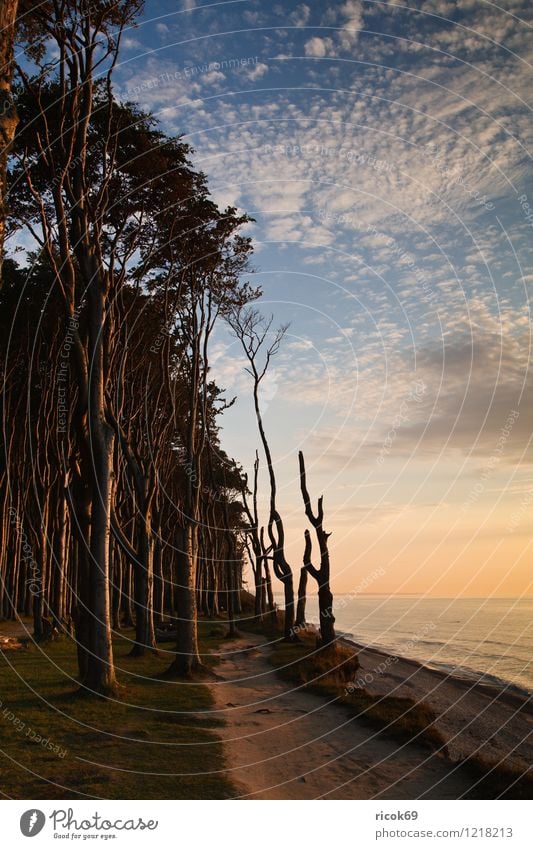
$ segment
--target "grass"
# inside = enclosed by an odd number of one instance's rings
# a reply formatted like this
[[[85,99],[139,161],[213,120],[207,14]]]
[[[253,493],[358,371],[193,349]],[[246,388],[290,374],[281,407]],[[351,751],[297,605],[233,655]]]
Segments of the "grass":
[[[235,791],[222,772],[224,765],[222,748],[214,730],[223,722],[211,710],[213,703],[208,687],[202,684],[156,679],[170,664],[170,655],[129,658],[131,631],[114,641],[115,660],[120,687],[119,697],[113,701],[76,696],[76,655],[74,642],[64,638],[36,647],[30,644],[26,649],[0,653],[2,689],[0,695],[0,774],[2,790],[7,797],[16,799],[35,798],[215,799],[232,797]],[[201,623],[201,651],[206,653],[220,643],[217,635],[209,636],[210,627]]]

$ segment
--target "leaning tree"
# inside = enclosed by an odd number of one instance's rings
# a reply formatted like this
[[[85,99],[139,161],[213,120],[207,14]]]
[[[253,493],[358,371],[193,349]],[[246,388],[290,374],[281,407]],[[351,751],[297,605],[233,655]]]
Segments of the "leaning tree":
[[[289,325],[284,325],[272,332],[273,317],[267,320],[253,307],[233,311],[228,318],[231,329],[241,345],[248,362],[246,370],[252,378],[254,408],[258,428],[266,459],[270,485],[270,504],[268,524],[268,533],[272,548],[273,568],[276,577],[282,582],[284,590],[284,637],[287,641],[296,639],[294,628],[294,589],[292,569],[285,556],[285,533],[283,521],[276,504],[277,486],[272,456],[263,421],[260,403],[260,387],[273,358],[278,352]]]

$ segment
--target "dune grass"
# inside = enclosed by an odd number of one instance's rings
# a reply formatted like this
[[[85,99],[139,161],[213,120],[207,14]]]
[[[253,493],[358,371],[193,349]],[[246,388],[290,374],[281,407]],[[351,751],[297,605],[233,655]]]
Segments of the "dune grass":
[[[2,791],[9,799],[42,798],[210,799],[232,797],[234,790],[222,771],[224,767],[222,748],[215,731],[222,721],[212,710],[213,702],[208,687],[203,684],[156,679],[170,664],[170,654],[129,658],[131,631],[114,640],[115,659],[120,687],[118,697],[113,701],[77,695],[75,643],[67,638],[0,654],[0,678],[2,685],[0,696],[0,774]],[[201,649],[206,653],[218,644],[216,636],[209,636],[209,627],[201,625]]]
[[[293,644],[279,642],[271,655],[271,661],[281,677],[346,707],[358,721],[382,732],[398,742],[414,741],[444,757],[448,756],[445,738],[436,725],[437,717],[428,705],[405,697],[373,696],[364,690],[352,686],[358,667],[357,657],[349,646],[339,643],[332,651],[316,652],[314,635],[304,633],[299,635],[301,642]],[[474,756],[451,766],[467,776],[472,788],[465,798],[478,799],[533,799],[533,767],[525,775],[517,769],[501,764],[496,767],[479,756]]]
[[[416,739],[417,743],[442,754],[446,753],[445,738],[435,726],[436,716],[426,704],[416,702],[406,697],[374,696],[363,689],[352,687],[359,665],[353,650],[345,644],[340,643],[326,650],[316,651],[314,634],[299,634],[300,642],[293,644],[280,642],[271,655],[271,661],[280,676],[301,685],[307,689],[345,706],[361,722],[373,728],[379,729],[400,742]]]

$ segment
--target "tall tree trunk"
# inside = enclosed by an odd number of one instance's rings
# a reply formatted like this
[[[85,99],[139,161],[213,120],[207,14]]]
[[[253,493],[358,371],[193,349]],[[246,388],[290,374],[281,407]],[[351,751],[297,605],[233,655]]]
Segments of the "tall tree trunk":
[[[102,284],[95,271],[91,276],[89,291],[89,326],[91,362],[89,406],[90,440],[93,476],[93,490],[90,551],[91,559],[91,613],[92,617],[91,652],[88,659],[88,667],[84,685],[94,692],[112,691],[116,685],[113,657],[111,629],[109,584],[110,572],[109,556],[111,525],[111,505],[114,441],[114,431],[106,421],[104,389],[105,385],[104,342],[105,326],[105,298]]]
[[[183,542],[178,554],[177,582],[176,595],[177,619],[177,634],[176,657],[169,669],[169,673],[184,677],[190,677],[201,665],[198,644],[197,621],[196,584],[197,529],[188,521],[183,534]]]
[[[113,555],[114,564],[112,594],[112,627],[115,632],[121,630],[121,621],[120,616],[123,591],[124,569],[124,554],[114,541],[111,548]]]
[[[57,514],[57,522],[54,537],[54,555],[52,563],[55,576],[55,584],[54,601],[51,607],[52,617],[59,628],[66,623],[66,578],[68,566],[67,558],[68,542],[67,528],[68,524],[68,512],[64,489],[61,483],[57,488],[58,509]]]
[[[135,610],[136,632],[135,643],[130,653],[133,656],[143,656],[147,650],[155,651],[156,645],[153,612],[153,584],[154,544],[150,515],[145,515],[140,518],[138,533],[139,539],[138,551],[139,556],[134,568],[135,592]]]
[[[153,564],[154,582],[154,601],[153,605],[154,625],[159,624],[164,620],[165,610],[165,584],[163,572],[162,544],[158,527],[154,542]]]
[[[284,594],[284,640],[291,641],[295,640],[294,625],[295,611],[293,578],[292,573],[281,579],[283,584]]]
[[[77,652],[80,681],[84,681],[88,673],[89,659],[91,648],[90,641],[91,623],[90,574],[91,505],[91,491],[85,480],[75,472],[72,484],[67,490],[67,497],[72,519],[71,526],[74,534],[73,551],[75,561],[76,583],[76,594],[72,610],[72,614]]]
[[[262,558],[260,554],[255,557],[255,564],[253,567],[255,598],[254,609],[256,619],[261,622],[263,618],[264,603],[264,582],[262,572]]]

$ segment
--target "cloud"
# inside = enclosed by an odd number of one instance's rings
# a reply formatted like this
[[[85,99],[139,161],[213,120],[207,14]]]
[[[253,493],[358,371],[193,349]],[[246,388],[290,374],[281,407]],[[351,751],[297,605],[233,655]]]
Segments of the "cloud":
[[[363,26],[363,6],[360,0],[348,0],[337,8],[331,7],[325,18],[332,35],[322,36],[314,36],[305,42],[304,51],[306,56],[321,58],[327,56],[332,58],[352,50],[357,41],[359,32]]]
[[[239,37],[239,49],[261,57],[259,63],[242,69],[242,76],[253,80],[281,70],[288,87],[254,93],[235,91],[235,76],[214,79],[206,72],[143,91],[146,106],[163,112],[166,125],[194,143],[198,163],[208,173],[216,199],[228,199],[257,218],[254,234],[260,249],[276,241],[266,260],[298,268],[311,291],[291,280],[291,294],[303,304],[319,304],[328,326],[308,325],[301,339],[312,339],[315,347],[294,343],[275,397],[291,407],[324,408],[328,426],[312,430],[316,452],[328,449],[327,463],[373,462],[415,380],[422,379],[428,391],[397,430],[388,457],[399,459],[415,455],[422,463],[435,456],[489,458],[510,410],[518,404],[520,412],[500,462],[512,464],[528,446],[529,398],[533,397],[529,374],[526,297],[521,279],[531,281],[531,264],[526,245],[532,229],[521,218],[516,196],[526,177],[525,147],[533,141],[528,111],[523,105],[530,81],[523,27],[510,14],[465,2],[454,6],[460,26],[439,21],[425,12],[449,17],[451,4],[439,0],[405,8],[367,8],[376,36],[364,36],[363,4],[344,2],[319,19],[316,6],[300,4],[286,14],[291,30],[279,26],[280,9],[260,23],[275,22],[276,31]],[[143,73],[155,75],[165,66],[160,61]],[[222,55],[216,40],[209,58]],[[509,10],[518,15],[521,7],[513,0]],[[391,25],[399,38],[387,37]]]
[[[254,65],[248,66],[245,67],[246,73],[249,78],[254,81],[259,79],[263,77],[269,70],[269,66],[264,63],[259,62]]]
[[[301,27],[305,26],[308,22],[310,18],[311,13],[311,9],[309,5],[302,3],[297,6],[295,10],[290,13],[289,17],[290,23],[294,26]]]
[[[336,390],[334,399],[352,397],[357,419],[317,430],[310,437],[314,452],[319,451],[325,462],[338,467],[399,461],[423,462],[464,458],[475,464],[490,462],[491,466],[510,467],[533,463],[531,424],[533,417],[533,379],[530,366],[529,333],[523,321],[517,320],[513,311],[494,315],[483,301],[472,299],[468,306],[469,315],[450,310],[443,339],[388,359],[370,339],[355,383],[342,369],[333,370],[330,378]]]
[[[343,50],[348,50],[352,48],[358,36],[359,31],[363,28],[363,4],[358,0],[347,0],[339,9],[339,13],[344,19],[343,30],[340,35],[340,45]]]
[[[122,46],[127,50],[131,50],[138,49],[143,47],[142,43],[137,39],[130,36],[125,36],[122,40]]]
[[[304,46],[305,55],[312,57],[325,57],[332,44],[331,39],[327,38],[313,37],[306,42]]]

